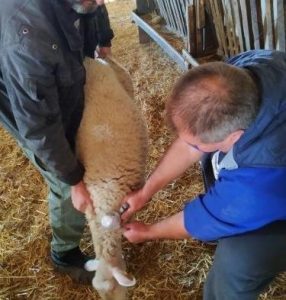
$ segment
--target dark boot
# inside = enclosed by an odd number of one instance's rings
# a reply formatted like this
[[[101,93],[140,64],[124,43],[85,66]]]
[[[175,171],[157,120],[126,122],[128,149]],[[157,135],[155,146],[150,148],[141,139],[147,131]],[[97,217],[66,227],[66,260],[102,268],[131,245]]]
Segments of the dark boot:
[[[76,248],[63,252],[59,252],[51,251],[51,260],[55,270],[61,273],[67,274],[75,281],[80,283],[91,284],[92,280],[94,276],[94,272],[89,272],[85,270],[84,266],[86,262],[92,258],[82,253],[78,246]]]

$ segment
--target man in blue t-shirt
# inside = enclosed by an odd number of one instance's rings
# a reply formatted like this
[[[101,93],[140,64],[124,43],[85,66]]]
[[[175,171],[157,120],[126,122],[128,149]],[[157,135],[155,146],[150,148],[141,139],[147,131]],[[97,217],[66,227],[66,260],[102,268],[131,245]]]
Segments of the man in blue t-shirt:
[[[187,72],[176,84],[166,105],[167,120],[178,136],[145,184],[143,188],[127,196],[123,201],[130,206],[121,218],[125,221],[135,212],[141,209],[154,194],[183,173],[194,163],[198,161],[202,162],[206,193],[185,204],[184,210],[155,224],[148,225],[138,222],[126,223],[124,235],[129,241],[134,243],[157,239],[177,239],[191,237],[204,241],[218,241],[213,265],[208,275],[204,289],[204,299],[230,300],[243,299],[256,299],[279,272],[286,270],[286,134],[286,54],[282,52],[261,50],[242,53],[225,62],[215,62],[202,65]]]

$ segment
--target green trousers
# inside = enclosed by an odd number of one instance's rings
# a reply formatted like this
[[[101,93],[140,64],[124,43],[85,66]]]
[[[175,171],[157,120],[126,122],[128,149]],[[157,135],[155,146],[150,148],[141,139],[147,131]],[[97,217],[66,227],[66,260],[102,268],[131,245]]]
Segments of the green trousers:
[[[55,175],[45,169],[45,168],[37,158],[32,151],[20,145],[26,155],[29,159],[41,173],[49,187],[48,201],[49,205],[49,213],[50,223],[52,230],[52,234],[51,249],[57,252],[61,252],[69,250],[78,246],[83,233],[86,221],[84,214],[78,211],[73,207],[70,194],[70,186],[58,180]]]

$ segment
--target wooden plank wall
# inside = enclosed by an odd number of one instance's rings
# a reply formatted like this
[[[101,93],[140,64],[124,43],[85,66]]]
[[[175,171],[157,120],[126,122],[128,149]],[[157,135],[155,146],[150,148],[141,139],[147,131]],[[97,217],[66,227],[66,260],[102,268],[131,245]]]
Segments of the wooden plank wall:
[[[164,18],[168,30],[183,38],[186,48],[190,54],[195,57],[204,56],[216,52],[217,48],[217,43],[211,19],[207,12],[205,2],[209,0],[155,0],[156,5],[160,15]]]
[[[286,13],[286,0],[281,0],[208,0],[207,3],[214,21],[216,33],[219,44],[219,51],[223,56],[228,57],[238,53],[252,49],[274,49],[284,51],[286,50],[285,45],[286,32],[285,34],[286,23],[285,19]]]
[[[187,51],[196,57],[206,55],[216,49],[216,44],[218,41],[218,54],[227,57],[252,49],[274,49],[286,51],[286,0],[182,0],[154,0],[160,15],[165,19],[167,28],[185,40]],[[212,33],[211,23],[215,25],[213,27],[215,34]]]
[[[187,0],[156,0],[156,3],[159,10],[160,15],[165,19],[167,27],[169,30],[177,34],[182,37],[185,37],[187,34],[187,25],[185,17],[186,3]]]

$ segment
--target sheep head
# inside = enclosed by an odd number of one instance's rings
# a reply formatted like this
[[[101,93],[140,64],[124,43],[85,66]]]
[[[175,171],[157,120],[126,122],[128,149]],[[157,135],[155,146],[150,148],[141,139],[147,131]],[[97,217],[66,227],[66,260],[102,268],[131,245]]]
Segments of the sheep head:
[[[95,259],[93,260],[89,260],[85,265],[85,269],[88,271],[98,271],[93,279],[92,283],[93,287],[97,290],[102,298],[106,300],[117,300],[126,299],[125,296],[126,291],[125,287],[130,287],[136,285],[136,279],[127,274],[120,266],[113,266],[105,261],[103,258],[99,260]]]

